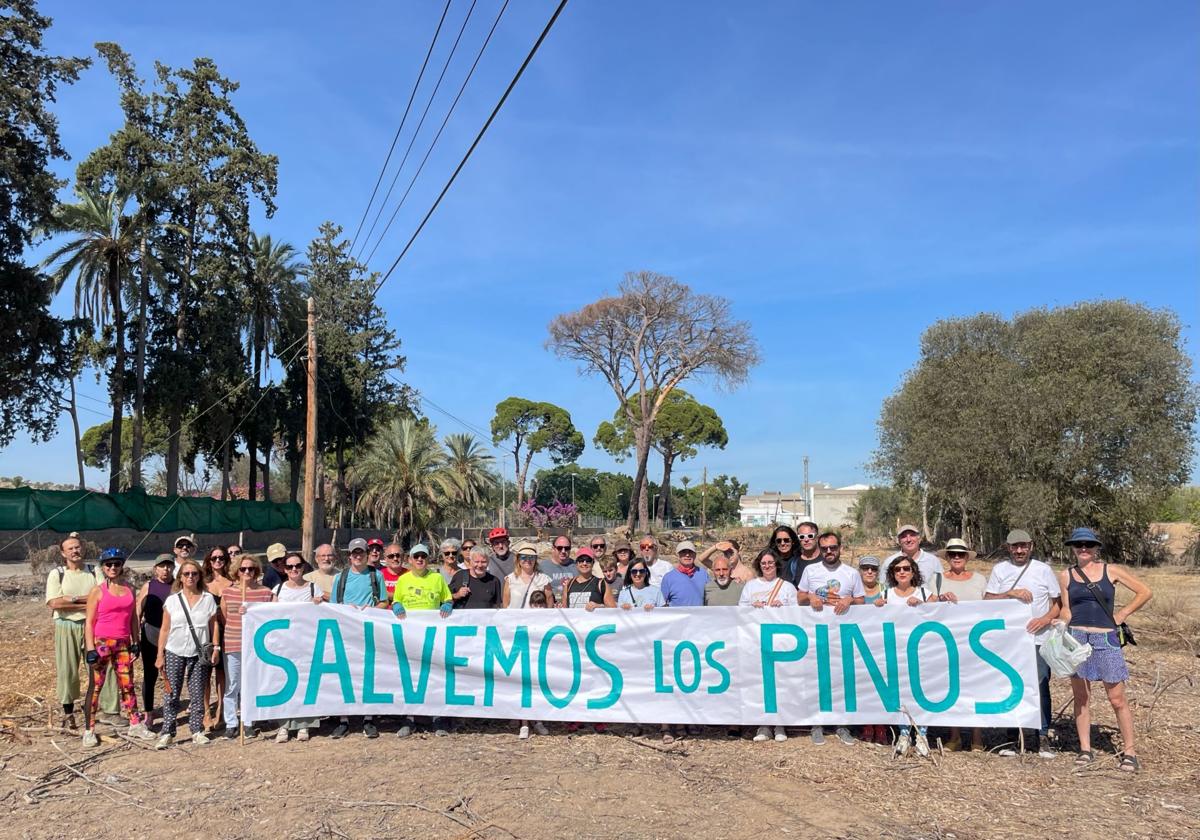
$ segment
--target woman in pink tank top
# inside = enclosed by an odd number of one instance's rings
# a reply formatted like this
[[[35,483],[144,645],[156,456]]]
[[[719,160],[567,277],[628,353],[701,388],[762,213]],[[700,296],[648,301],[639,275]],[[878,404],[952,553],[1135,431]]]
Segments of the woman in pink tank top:
[[[153,735],[138,712],[133,677],[133,662],[139,653],[137,621],[132,588],[124,582],[125,556],[123,550],[111,548],[104,551],[100,557],[104,581],[93,588],[88,598],[85,631],[86,661],[89,667],[89,686],[85,704],[86,724],[82,740],[84,746],[93,747],[99,743],[94,731],[94,721],[98,710],[100,693],[111,665],[116,675],[121,706],[127,712],[130,723],[129,735],[152,740]]]

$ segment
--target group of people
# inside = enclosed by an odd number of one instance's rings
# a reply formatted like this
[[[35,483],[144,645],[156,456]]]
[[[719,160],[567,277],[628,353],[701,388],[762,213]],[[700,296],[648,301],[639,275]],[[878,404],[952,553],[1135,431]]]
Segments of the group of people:
[[[1014,599],[1031,607],[1027,630],[1038,649],[1055,622],[1063,622],[1077,640],[1091,644],[1092,653],[1071,678],[1081,766],[1092,762],[1089,703],[1091,682],[1101,682],[1116,714],[1122,738],[1121,770],[1139,770],[1130,710],[1123,691],[1127,675],[1120,628],[1152,596],[1148,587],[1126,568],[1100,560],[1101,541],[1090,528],[1077,528],[1066,540],[1076,562],[1060,573],[1034,557],[1031,534],[1016,528],[1006,536],[1007,555],[985,576],[967,568],[976,555],[962,539],[951,539],[937,554],[924,550],[918,528],[904,524],[896,532],[897,550],[887,557],[863,556],[854,567],[843,562],[841,534],[802,521],[796,529],[781,525],[747,565],[735,540],[720,541],[700,552],[691,540],[677,543],[673,559],[662,556],[655,536],[609,545],[602,534],[577,547],[569,535],[556,536],[548,559],[530,541],[513,544],[505,527],[491,529],[484,544],[453,539],[442,540],[436,561],[424,543],[405,548],[379,539],[351,539],[342,569],[333,545],[317,546],[311,566],[302,554],[275,543],[266,550],[266,565],[236,545],[213,547],[199,560],[191,536],[177,538],[173,553],[158,556],[150,580],[135,592],[124,578],[126,555],[119,549],[105,549],[96,568],[83,562],[81,541],[73,534],[61,541],[63,564],[48,575],[45,601],[54,614],[58,698],[67,728],[76,729],[75,705],[80,699],[79,667],[86,662],[83,744],[95,746],[97,718],[116,724],[128,717],[130,736],[154,740],[161,750],[173,743],[183,684],[188,688],[188,725],[193,743],[207,744],[210,732],[223,728],[225,737],[256,737],[255,728],[238,724],[242,617],[254,604],[274,601],[345,604],[389,610],[401,621],[412,610],[439,610],[444,617],[459,609],[621,609],[626,611],[709,606],[736,606],[763,609],[797,606],[843,614],[857,604],[888,608],[992,599]],[[864,741],[892,745],[896,754],[929,752],[927,728],[905,726],[893,737],[888,726],[865,726],[857,734]],[[1037,656],[1041,726],[1024,741],[1028,750],[1053,758],[1049,666]],[[275,741],[308,740],[319,719],[276,721]],[[788,740],[785,726],[761,726],[752,734],[755,741]],[[159,676],[164,686],[161,724],[156,735],[150,726]],[[542,721],[518,721],[518,737],[549,734]],[[142,658],[142,711],[134,690],[134,661]],[[945,743],[952,750],[965,748],[964,733],[951,728]],[[447,735],[453,722],[435,717],[428,723],[436,735]],[[339,739],[350,733],[351,719],[342,717],[329,734]],[[365,716],[360,725],[367,738],[379,737],[377,721]],[[1115,610],[1116,584],[1132,592],[1130,603]],[[400,720],[399,735],[411,735],[419,722],[411,717]],[[848,726],[838,726],[834,736],[844,744],[856,741]],[[686,729],[661,725],[663,741],[672,741]],[[983,732],[967,733],[970,749],[983,749]],[[809,735],[815,744],[825,744],[824,727],[813,726]],[[209,716],[214,686],[219,714]]]

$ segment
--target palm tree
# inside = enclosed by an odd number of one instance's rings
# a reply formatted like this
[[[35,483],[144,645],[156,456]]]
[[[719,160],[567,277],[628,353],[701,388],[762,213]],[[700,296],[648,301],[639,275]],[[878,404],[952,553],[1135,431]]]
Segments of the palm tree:
[[[75,316],[90,320],[98,334],[112,319],[114,360],[108,379],[113,416],[111,430],[114,444],[110,461],[109,493],[118,493],[121,488],[121,446],[126,355],[125,338],[125,313],[122,298],[122,287],[131,266],[131,259],[140,237],[139,216],[127,217],[123,213],[129,195],[121,191],[103,192],[90,188],[78,188],[78,203],[56,205],[46,228],[49,233],[71,235],[71,239],[48,256],[42,264],[45,269],[57,264],[50,274],[56,294],[73,275],[75,279]]]
[[[400,418],[380,429],[368,442],[365,450],[350,470],[350,480],[361,487],[356,510],[370,517],[379,525],[393,525],[406,546],[415,538],[426,537],[454,496],[454,484],[447,470],[447,456],[428,425],[409,418]]]
[[[297,251],[291,244],[275,243],[269,235],[260,237],[251,232],[248,239],[249,266],[247,275],[246,324],[246,354],[254,374],[254,392],[250,400],[256,401],[260,393],[262,371],[269,349],[276,346],[284,324],[291,318],[297,317],[300,309],[300,296],[296,281],[302,266],[297,262]],[[246,431],[250,458],[249,488],[250,498],[254,500],[256,491],[257,451],[260,444],[264,445],[264,497],[269,498],[270,457],[272,438],[263,439],[264,433],[269,435],[273,430],[264,431],[253,417]]]
[[[453,505],[464,513],[476,508],[497,482],[497,475],[490,469],[495,457],[484,451],[484,446],[470,433],[447,434],[444,442],[448,454],[447,469],[453,493]]]

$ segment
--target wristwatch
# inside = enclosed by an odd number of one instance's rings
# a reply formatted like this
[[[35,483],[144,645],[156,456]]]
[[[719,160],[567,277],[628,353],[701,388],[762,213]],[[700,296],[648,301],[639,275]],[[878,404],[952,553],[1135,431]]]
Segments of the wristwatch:
[[[213,649],[215,650],[213,651],[218,651],[222,650],[222,647],[219,645],[215,645]]]

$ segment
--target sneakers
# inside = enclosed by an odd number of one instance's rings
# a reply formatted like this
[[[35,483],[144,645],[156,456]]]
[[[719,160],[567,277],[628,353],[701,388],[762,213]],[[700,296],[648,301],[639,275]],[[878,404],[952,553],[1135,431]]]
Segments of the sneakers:
[[[349,726],[347,722],[340,722],[338,724],[331,734],[331,739],[340,739],[345,737],[349,731]]]
[[[1002,757],[1015,757],[1018,753],[1016,749],[1011,747],[1007,747],[999,750],[997,754]]]
[[[413,728],[410,724],[404,723],[406,724],[402,724],[397,733],[398,737],[402,737],[402,738],[411,736],[413,732]]]
[[[529,739],[530,735],[530,727],[527,725],[523,725],[519,727],[518,738],[520,740],[525,740]]]
[[[1046,745],[1042,745],[1037,752],[1038,757],[1047,760],[1051,760],[1057,757],[1057,752]]]
[[[154,749],[159,750],[163,750],[168,748],[174,740],[174,735],[170,733],[165,733],[160,735],[155,744]]]
[[[442,727],[438,727],[434,733],[435,737],[447,737],[449,734],[448,730]]]
[[[289,731],[284,727],[280,727],[274,738],[274,742],[281,744],[286,743],[289,739]]]
[[[766,726],[759,726],[753,738],[753,741],[758,742],[763,742],[771,740],[772,736],[770,728]]]
[[[894,746],[894,755],[897,757],[902,757],[906,755],[910,748],[910,735],[906,732],[900,734]]]
[[[82,737],[82,745],[85,747],[94,747],[98,746],[99,742],[97,737],[92,729],[84,730]]]
[[[309,730],[305,728],[298,729],[296,741],[305,742],[309,740]]]
[[[540,736],[548,736],[550,733],[545,723],[538,721],[534,721],[532,725],[534,733]]]
[[[838,727],[835,732],[836,736],[843,745],[850,746],[854,744],[855,740],[849,731],[846,727]]]
[[[918,730],[915,740],[916,747],[918,754],[922,757],[928,757],[930,753],[929,745],[926,735]]]
[[[191,742],[196,745],[202,745],[209,744],[212,740],[202,732],[196,732],[191,737]]]
[[[367,739],[372,739],[377,738],[379,734],[377,727],[372,721],[366,721],[363,725],[363,733]]]
[[[150,740],[154,739],[155,735],[147,726],[144,722],[139,722],[138,724],[129,726],[127,735],[145,740]]]
[[[238,737],[238,732],[236,727],[226,727],[224,731],[223,736],[226,740],[236,740]]]
[[[774,729],[774,740],[777,742],[784,742],[788,740],[785,727],[781,726],[776,726]]]
[[[823,727],[819,726],[814,726],[811,730],[811,739],[814,744],[819,746],[825,744],[825,739],[823,733]]]

